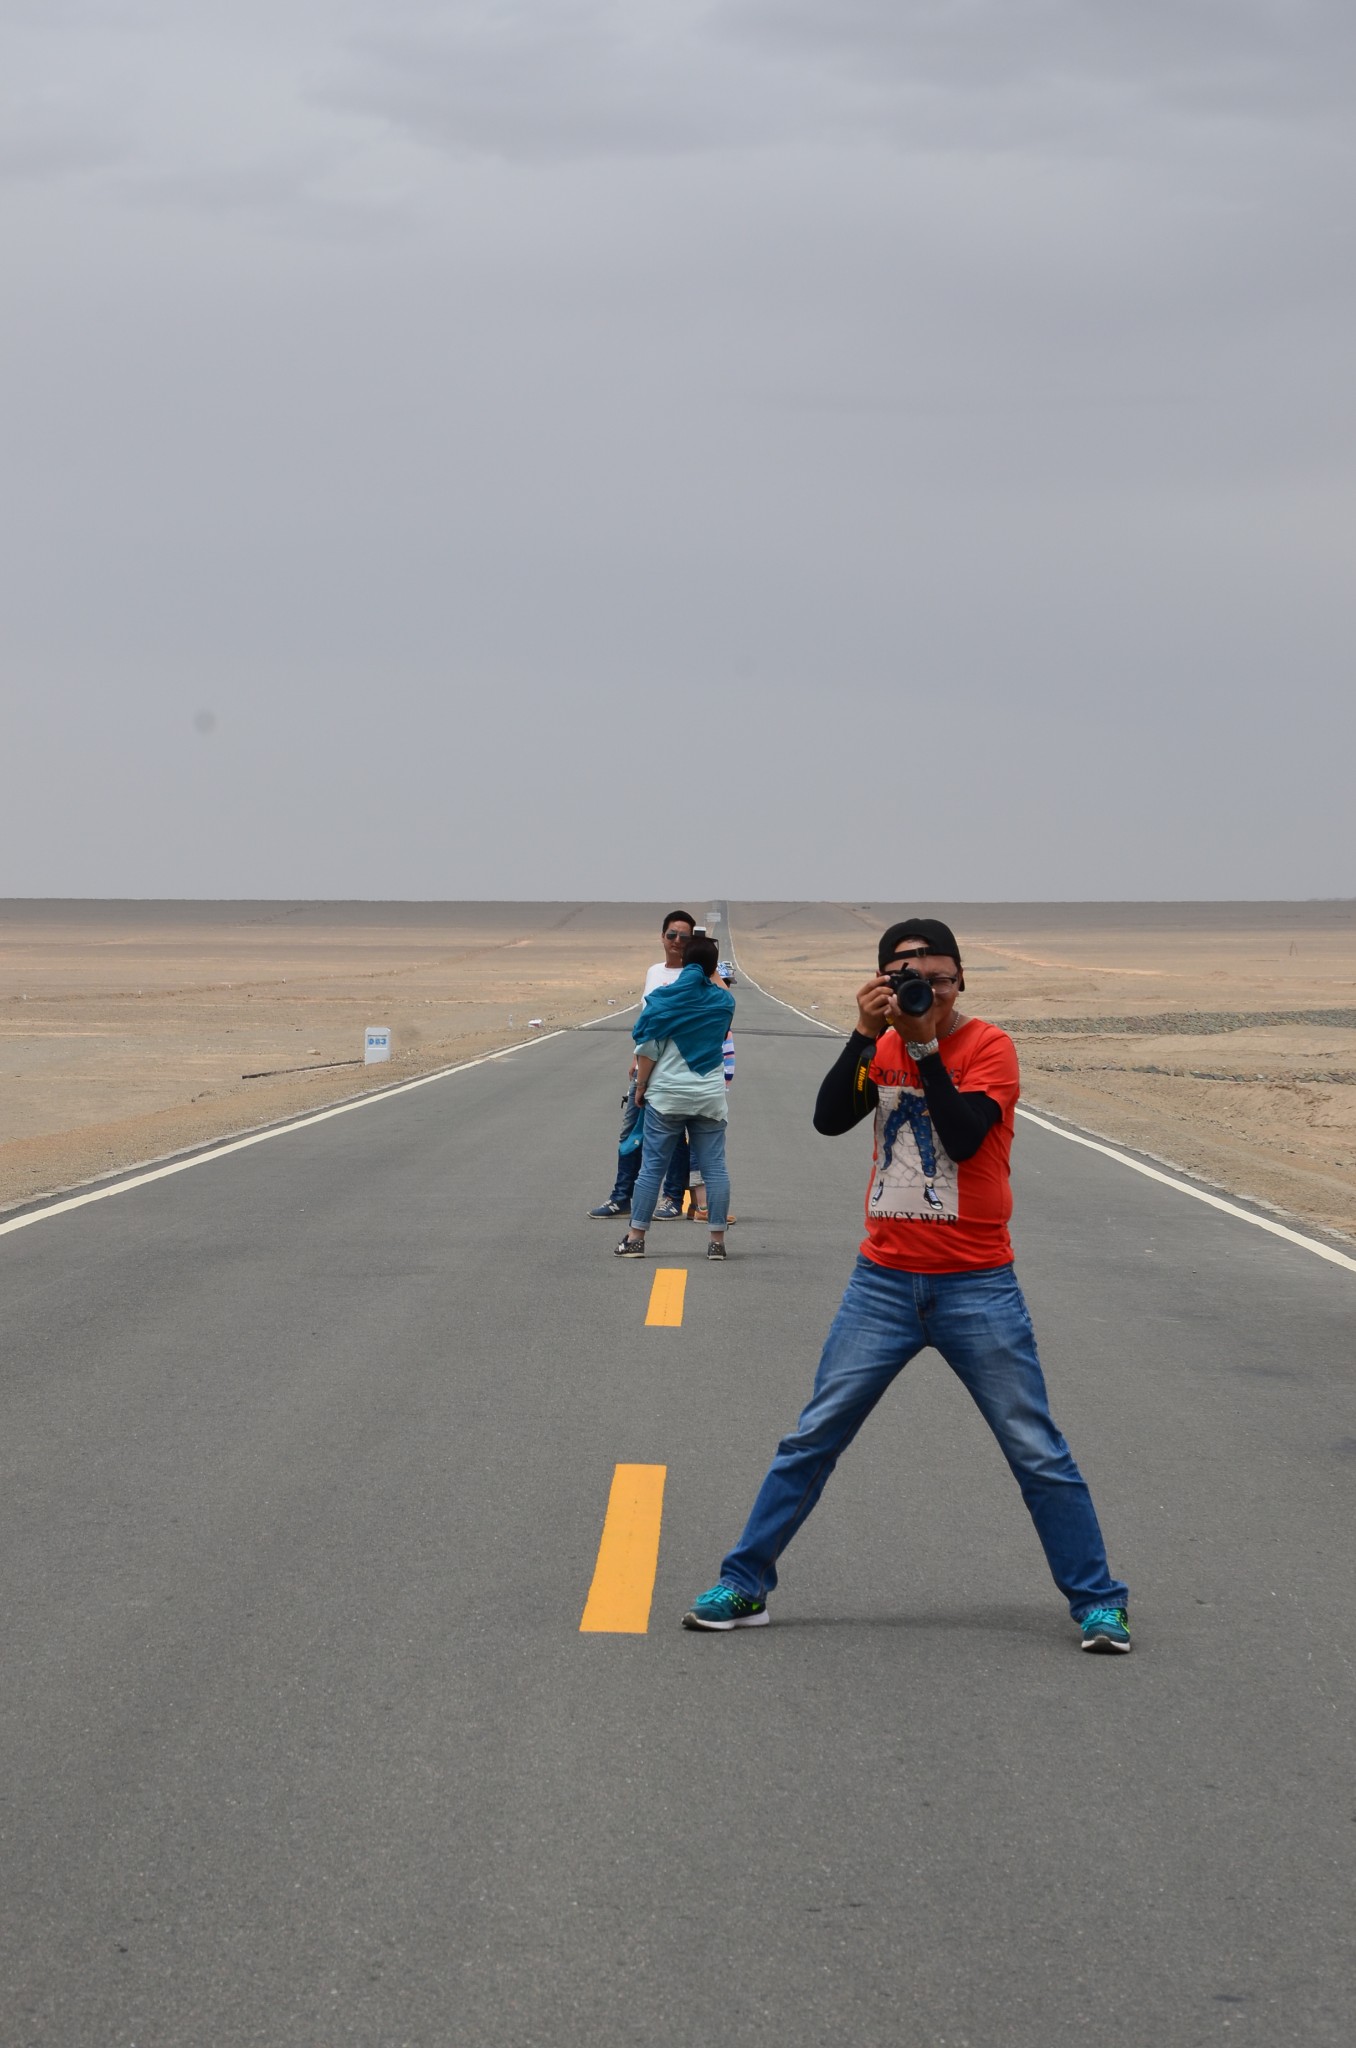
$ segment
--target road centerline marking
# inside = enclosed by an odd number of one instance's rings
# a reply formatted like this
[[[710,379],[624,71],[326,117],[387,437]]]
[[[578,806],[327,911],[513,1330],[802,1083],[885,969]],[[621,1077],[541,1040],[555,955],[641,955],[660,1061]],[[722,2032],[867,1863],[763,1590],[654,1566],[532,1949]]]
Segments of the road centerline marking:
[[[581,1621],[580,1632],[647,1633],[657,1565],[666,1470],[664,1465],[618,1463],[615,1468],[593,1578]]]
[[[682,1325],[687,1273],[685,1269],[669,1269],[661,1268],[655,1271],[645,1320],[646,1326],[676,1328]]]

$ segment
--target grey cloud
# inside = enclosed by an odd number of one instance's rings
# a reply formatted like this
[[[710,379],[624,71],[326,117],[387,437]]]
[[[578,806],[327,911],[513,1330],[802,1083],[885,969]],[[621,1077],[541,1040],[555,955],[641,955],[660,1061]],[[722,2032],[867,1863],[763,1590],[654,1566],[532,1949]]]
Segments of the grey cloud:
[[[728,30],[763,51],[777,50],[837,67],[878,93],[917,86],[941,88],[960,97],[994,90],[1062,94],[1101,87],[1117,100],[1159,96],[1168,105],[1221,110],[1235,117],[1343,105],[1350,88],[1349,68],[1356,51],[1356,18],[1342,0],[1114,0],[905,0],[837,0],[738,0],[721,16]]]
[[[114,167],[127,156],[127,144],[110,136],[104,139],[54,124],[38,123],[6,124],[0,115],[0,181],[45,181],[81,175]]]
[[[324,158],[267,155],[248,161],[226,164],[219,163],[138,174],[125,180],[122,188],[128,196],[153,203],[182,206],[191,210],[222,214],[273,212],[310,201],[327,165]]]
[[[531,161],[586,156],[680,154],[767,132],[770,118],[746,97],[748,58],[722,64],[703,9],[685,0],[653,0],[642,9],[612,0],[556,0],[556,4],[495,5],[486,0],[451,11],[414,0],[396,1],[351,33],[345,58],[326,97],[331,104],[376,114],[438,146]]]
[[[273,8],[249,0],[184,9],[166,0],[21,0],[6,10],[3,109],[0,113],[0,174],[45,178],[82,172],[102,175],[97,189],[118,200],[176,203],[205,213],[272,212],[321,204],[327,181],[363,149],[363,134],[308,105],[305,88],[310,64],[322,65],[334,34],[333,14],[318,0],[281,0]]]
[[[452,10],[420,0],[393,0],[353,30],[330,93],[333,103],[374,113],[440,147],[525,160],[729,149],[819,140],[841,146],[876,139],[902,151],[1016,147],[1060,157],[1163,145],[1164,135],[1205,122],[1345,117],[1356,38],[1356,14],[1332,0],[1180,0],[1180,4],[1111,4],[1103,0],[734,0],[717,8],[687,0],[526,0],[510,8],[484,0]]]
[[[78,90],[53,88],[38,77],[25,88],[22,79],[11,79],[0,99],[0,180],[48,181],[106,169],[127,158],[128,142],[124,124],[98,97]]]
[[[363,189],[352,173],[360,151],[341,149],[262,153],[251,158],[150,171],[126,171],[111,184],[119,197],[142,207],[181,211],[206,221],[234,222],[291,242],[354,246],[389,245],[408,230],[406,193]]]
[[[610,894],[651,721],[672,709],[711,738],[712,774],[686,788],[687,826],[732,894],[860,891],[861,832],[882,752],[966,761],[968,805],[949,883],[958,894],[1132,893],[1327,893],[1348,886],[1352,271],[1343,241],[1352,159],[1333,119],[1352,36],[1333,8],[1144,0],[893,0],[682,0],[195,0],[14,2],[24,46],[9,83],[48,125],[22,130],[35,174],[4,192],[10,350],[0,542],[9,573],[0,828],[13,889],[158,893],[171,886],[210,893]],[[51,832],[51,790],[66,791],[70,830]]]

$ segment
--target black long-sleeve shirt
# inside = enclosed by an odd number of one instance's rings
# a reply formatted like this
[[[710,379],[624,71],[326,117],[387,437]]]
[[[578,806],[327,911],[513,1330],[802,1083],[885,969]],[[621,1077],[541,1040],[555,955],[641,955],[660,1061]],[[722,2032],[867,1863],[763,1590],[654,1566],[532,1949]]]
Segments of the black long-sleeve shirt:
[[[958,1164],[972,1157],[1003,1113],[998,1103],[982,1091],[959,1092],[938,1051],[917,1062],[926,1106],[936,1135],[947,1155]],[[854,1031],[821,1085],[813,1116],[814,1128],[824,1135],[839,1135],[852,1128],[877,1107],[878,1089],[866,1072],[875,1053],[875,1040]]]

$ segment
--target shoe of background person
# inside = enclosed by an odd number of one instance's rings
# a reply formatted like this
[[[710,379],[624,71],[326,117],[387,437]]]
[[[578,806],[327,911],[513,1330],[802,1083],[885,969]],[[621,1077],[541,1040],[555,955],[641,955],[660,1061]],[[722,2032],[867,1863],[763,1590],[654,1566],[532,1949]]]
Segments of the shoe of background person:
[[[668,1197],[663,1197],[657,1204],[653,1213],[655,1220],[673,1220],[681,1218],[683,1212],[680,1206]]]
[[[610,1198],[603,1203],[590,1209],[589,1216],[596,1218],[614,1218],[619,1215],[627,1214],[629,1210],[629,1204],[619,1203]]]
[[[743,1627],[765,1626],[771,1620],[764,1602],[752,1599],[731,1587],[719,1582],[698,1598],[691,1609],[683,1616],[682,1625],[691,1630],[725,1631]]]
[[[1099,1608],[1094,1610],[1084,1617],[1081,1624],[1081,1648],[1086,1651],[1099,1652],[1130,1652],[1131,1639],[1128,1627],[1128,1612],[1124,1609]]]
[[[626,1258],[637,1258],[644,1257],[646,1248],[645,1239],[641,1238],[634,1240],[625,1237],[615,1248],[615,1255]]]
[[[712,1237],[708,1242],[706,1250],[706,1258],[710,1261],[724,1262],[728,1256],[723,1239]]]

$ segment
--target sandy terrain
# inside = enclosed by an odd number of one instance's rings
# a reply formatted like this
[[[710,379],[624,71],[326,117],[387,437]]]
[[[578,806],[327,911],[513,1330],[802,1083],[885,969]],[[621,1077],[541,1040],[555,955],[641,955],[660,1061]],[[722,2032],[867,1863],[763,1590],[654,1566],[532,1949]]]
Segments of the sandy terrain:
[[[1187,1169],[1206,1180],[1347,1237],[1356,1232],[1356,902],[1290,904],[954,905],[939,909],[959,936],[968,976],[961,1007],[1012,1029],[1023,1061],[1024,1100]],[[740,961],[765,988],[845,1028],[854,1017],[853,991],[874,967],[874,941],[902,911],[887,904],[730,904],[731,930]]]
[[[529,1018],[543,1017],[547,1029],[581,1021],[638,996],[645,968],[660,955],[659,924],[667,905],[0,902],[0,1208],[236,1132],[530,1037]],[[360,1059],[367,1025],[391,1027],[394,1057],[388,1066],[323,1065]]]
[[[527,1038],[533,1016],[554,1029],[633,1001],[657,945],[663,904],[7,903],[0,911],[0,1208]],[[1334,1233],[1356,1234],[1356,902],[1285,905],[976,905],[944,907],[967,955],[964,1006],[1011,1027],[1021,1048],[1025,1099]],[[751,975],[774,992],[845,1027],[853,1015],[852,993],[874,964],[874,938],[898,912],[888,904],[731,904],[733,943]],[[357,1062],[367,1024],[390,1025],[396,1054],[390,1065],[365,1069]]]

